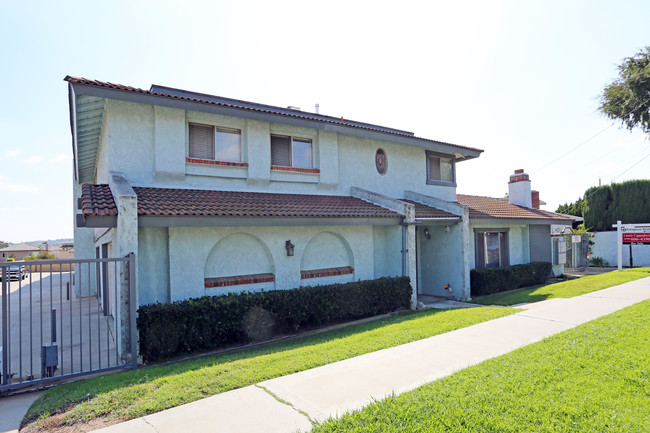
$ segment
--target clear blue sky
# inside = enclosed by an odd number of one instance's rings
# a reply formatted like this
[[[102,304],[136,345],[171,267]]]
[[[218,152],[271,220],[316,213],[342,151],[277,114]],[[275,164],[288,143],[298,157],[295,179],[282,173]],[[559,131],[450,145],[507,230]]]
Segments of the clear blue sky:
[[[548,211],[577,198],[590,186],[608,183],[650,152],[650,143],[641,132],[629,133],[597,113],[598,99],[604,85],[616,78],[618,62],[650,43],[650,1],[490,1],[368,2],[136,1],[101,2],[4,2],[0,4],[1,83],[0,116],[0,239],[12,242],[72,236],[72,157],[66,82],[62,79],[68,74],[145,88],[153,83],[281,106],[295,105],[311,111],[317,102],[322,113],[414,131],[419,136],[485,149],[480,159],[458,164],[458,193],[504,196],[509,175],[518,167],[527,170]],[[619,177],[617,181],[650,178],[650,157]],[[603,130],[597,137],[558,160],[554,160]]]

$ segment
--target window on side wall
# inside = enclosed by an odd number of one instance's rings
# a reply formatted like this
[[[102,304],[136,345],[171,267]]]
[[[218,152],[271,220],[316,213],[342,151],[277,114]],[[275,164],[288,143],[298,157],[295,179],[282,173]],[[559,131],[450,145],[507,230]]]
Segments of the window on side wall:
[[[455,157],[452,155],[445,154],[428,151],[426,151],[427,165],[427,184],[450,186],[456,186],[455,171]]]
[[[475,245],[476,269],[491,267],[499,267],[509,265],[508,241],[508,233],[507,229],[475,229]]]
[[[313,155],[312,140],[287,136],[271,135],[271,165],[298,168],[313,168]]]
[[[227,162],[241,162],[241,131],[236,129],[219,127],[193,123],[189,123],[189,157],[198,159],[213,160]]]

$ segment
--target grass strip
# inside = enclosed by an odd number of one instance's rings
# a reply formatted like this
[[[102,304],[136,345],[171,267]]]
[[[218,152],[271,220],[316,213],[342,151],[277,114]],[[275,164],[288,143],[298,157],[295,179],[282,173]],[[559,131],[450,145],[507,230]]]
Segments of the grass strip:
[[[34,403],[26,415],[23,424],[39,419],[29,430],[50,429],[53,424],[46,419],[50,416],[67,411],[60,421],[61,425],[70,425],[88,422],[100,417],[109,422],[132,419],[191,402],[202,398],[270,379],[447,332],[514,313],[519,310],[496,307],[482,307],[450,310],[432,310],[408,313],[370,322],[231,353],[151,367],[80,381],[51,388]]]
[[[346,415],[337,420],[330,420],[315,428],[313,433],[383,432],[646,432],[650,431],[650,318],[650,301],[645,301],[497,358],[492,359],[412,391],[377,402],[357,412]]]
[[[522,303],[535,302],[552,298],[569,298],[588,293],[642,278],[650,277],[650,268],[635,268],[619,271],[615,271],[597,275],[584,276],[579,278],[551,284],[502,293],[498,293],[490,295],[475,298],[472,302],[483,305],[500,305],[507,306]]]

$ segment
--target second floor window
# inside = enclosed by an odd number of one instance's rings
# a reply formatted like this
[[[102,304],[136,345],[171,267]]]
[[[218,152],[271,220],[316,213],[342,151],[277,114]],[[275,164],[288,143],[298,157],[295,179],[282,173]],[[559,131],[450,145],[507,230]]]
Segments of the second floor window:
[[[287,136],[271,135],[271,165],[299,168],[313,168],[312,140]]]
[[[210,125],[206,125],[191,123],[189,125],[189,157],[194,158],[230,162],[241,162],[241,131],[236,129],[217,127]]]
[[[427,160],[427,183],[437,185],[451,185],[455,186],[455,159],[450,155],[440,154],[428,151],[426,152]]]

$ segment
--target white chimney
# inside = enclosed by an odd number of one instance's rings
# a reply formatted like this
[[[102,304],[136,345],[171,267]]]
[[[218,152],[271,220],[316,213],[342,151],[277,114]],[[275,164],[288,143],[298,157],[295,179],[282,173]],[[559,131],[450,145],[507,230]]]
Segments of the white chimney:
[[[528,174],[524,173],[524,169],[517,169],[510,177],[508,186],[509,188],[509,203],[522,206],[529,208],[532,208],[531,183]]]

